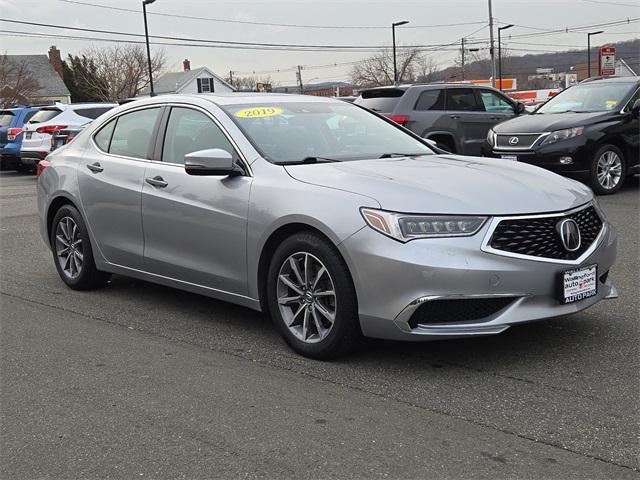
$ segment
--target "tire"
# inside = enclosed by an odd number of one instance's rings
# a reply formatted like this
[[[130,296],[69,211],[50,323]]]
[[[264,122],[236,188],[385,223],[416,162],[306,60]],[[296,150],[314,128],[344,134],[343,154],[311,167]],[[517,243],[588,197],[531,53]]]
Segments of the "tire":
[[[94,259],[88,233],[83,218],[75,207],[71,205],[64,205],[56,213],[51,226],[50,239],[54,262],[59,275],[66,285],[75,290],[85,290],[97,288],[106,284],[110,278],[110,274],[97,270]]]
[[[357,299],[352,279],[346,264],[333,245],[318,235],[307,231],[293,235],[281,243],[274,253],[269,269],[267,283],[267,299],[272,319],[289,346],[298,353],[304,356],[316,359],[330,359],[344,355],[354,350],[360,343],[362,339],[358,315]]]
[[[624,183],[626,174],[626,163],[622,151],[614,145],[608,144],[599,148],[594,155],[590,167],[590,172],[589,183],[594,192],[600,195],[612,194],[618,191]]]

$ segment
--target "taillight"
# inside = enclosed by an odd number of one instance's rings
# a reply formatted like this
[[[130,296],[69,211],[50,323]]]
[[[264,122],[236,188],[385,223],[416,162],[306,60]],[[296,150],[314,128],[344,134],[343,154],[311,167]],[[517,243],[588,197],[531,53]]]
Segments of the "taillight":
[[[7,133],[7,137],[9,141],[15,140],[17,136],[21,134],[22,132],[22,128],[9,128]]]
[[[404,126],[409,120],[409,116],[403,115],[386,115],[389,119],[400,125]]]
[[[67,128],[67,126],[65,125],[47,125],[49,126],[44,126],[36,128],[36,133],[52,134],[57,131],[62,130]]]
[[[45,168],[49,166],[50,164],[51,163],[47,160],[42,160],[37,164],[36,171],[36,176],[40,176]]]

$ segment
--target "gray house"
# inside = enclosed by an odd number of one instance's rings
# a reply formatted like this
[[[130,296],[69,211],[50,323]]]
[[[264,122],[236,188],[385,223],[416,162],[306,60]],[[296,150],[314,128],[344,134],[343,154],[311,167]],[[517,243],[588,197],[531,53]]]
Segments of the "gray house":
[[[189,60],[185,59],[183,62],[184,71],[180,72],[171,72],[163,75],[154,80],[154,90],[156,94],[186,93],[184,94],[232,92],[235,90],[232,85],[206,67],[202,67],[192,70],[191,69]],[[147,88],[139,95],[144,96],[149,95],[149,89]]]

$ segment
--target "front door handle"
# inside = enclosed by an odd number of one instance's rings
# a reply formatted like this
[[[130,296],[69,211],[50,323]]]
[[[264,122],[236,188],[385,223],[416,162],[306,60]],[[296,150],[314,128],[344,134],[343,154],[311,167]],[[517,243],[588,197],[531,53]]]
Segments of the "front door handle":
[[[501,120],[502,118],[503,117],[494,116],[489,118],[492,120]]]
[[[460,116],[458,115],[450,115],[450,118],[453,119],[460,119]]]
[[[99,173],[103,171],[104,169],[100,164],[99,162],[96,162],[92,164],[87,164],[87,168],[94,173]]]
[[[155,187],[163,188],[167,186],[168,186],[168,182],[164,181],[164,179],[160,176],[156,176],[152,178],[150,177],[145,179],[146,182],[151,185]]]

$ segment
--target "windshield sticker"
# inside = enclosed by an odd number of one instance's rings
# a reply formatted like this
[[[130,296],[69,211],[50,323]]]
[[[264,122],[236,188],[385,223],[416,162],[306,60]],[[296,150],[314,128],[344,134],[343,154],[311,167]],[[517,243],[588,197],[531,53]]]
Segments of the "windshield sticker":
[[[235,113],[235,116],[241,118],[260,118],[281,115],[283,111],[282,108],[276,107],[253,107],[251,108],[243,109]]]
[[[609,109],[614,109],[618,102],[615,100],[607,100],[606,103],[606,108]]]

